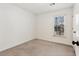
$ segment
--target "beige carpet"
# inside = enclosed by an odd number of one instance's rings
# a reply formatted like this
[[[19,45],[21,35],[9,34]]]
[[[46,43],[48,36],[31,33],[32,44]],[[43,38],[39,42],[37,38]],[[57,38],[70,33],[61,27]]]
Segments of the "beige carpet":
[[[30,41],[15,47],[8,49],[4,51],[0,52],[0,56],[75,56],[74,49],[70,46],[60,44],[47,41],[41,40],[32,40]]]

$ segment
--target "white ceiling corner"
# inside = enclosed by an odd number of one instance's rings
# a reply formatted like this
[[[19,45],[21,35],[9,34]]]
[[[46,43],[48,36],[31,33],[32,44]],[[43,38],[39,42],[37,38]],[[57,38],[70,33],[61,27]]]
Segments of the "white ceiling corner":
[[[26,10],[28,10],[32,12],[33,13],[37,14],[44,13],[49,11],[53,11],[66,8],[72,7],[73,4],[71,3],[56,3],[55,6],[49,6],[50,3],[18,3],[14,4]]]

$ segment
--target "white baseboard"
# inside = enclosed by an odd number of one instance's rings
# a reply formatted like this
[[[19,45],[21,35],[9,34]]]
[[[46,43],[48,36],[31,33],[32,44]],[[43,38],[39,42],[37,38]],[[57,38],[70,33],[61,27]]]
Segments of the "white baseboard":
[[[61,42],[54,41],[52,40],[41,39],[39,40],[43,40],[56,43],[65,45],[72,46],[72,44],[69,44]],[[40,38],[35,38],[38,39]]]
[[[5,49],[0,49],[0,53],[1,52],[6,50],[17,46],[30,41],[34,39],[30,39],[30,40],[23,41],[19,43],[11,45],[11,46],[3,48]]]

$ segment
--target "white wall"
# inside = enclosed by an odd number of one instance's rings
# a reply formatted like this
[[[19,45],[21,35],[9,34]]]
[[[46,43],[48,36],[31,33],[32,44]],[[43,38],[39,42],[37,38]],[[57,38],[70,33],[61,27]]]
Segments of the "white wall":
[[[20,8],[11,4],[0,4],[0,51],[5,49],[10,48],[17,45],[27,41],[31,40],[35,38],[34,35],[34,31],[35,27],[34,29],[35,20],[35,16],[31,13]]]
[[[79,8],[79,3],[75,3],[77,4],[74,4],[73,9],[73,15],[78,14],[79,14],[79,10],[78,6]]]
[[[72,8],[66,8],[68,9],[64,9],[57,11],[52,12],[39,15],[38,14],[37,21],[37,25],[38,23],[37,28],[37,38],[39,39],[48,40],[49,41],[61,43],[71,45],[72,39]],[[53,24],[54,26],[53,19],[54,21],[53,16],[64,16],[65,18],[65,37],[64,38],[58,37],[54,37],[53,34],[54,34],[53,29],[54,29]]]

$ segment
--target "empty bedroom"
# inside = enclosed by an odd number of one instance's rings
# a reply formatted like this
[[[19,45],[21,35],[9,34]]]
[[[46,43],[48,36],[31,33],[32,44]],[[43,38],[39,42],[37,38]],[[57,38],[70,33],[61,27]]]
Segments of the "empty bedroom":
[[[79,18],[78,20],[79,16],[79,4],[77,3],[0,3],[0,56],[78,56],[79,54],[79,39],[78,41],[79,31],[78,29],[79,25]]]

